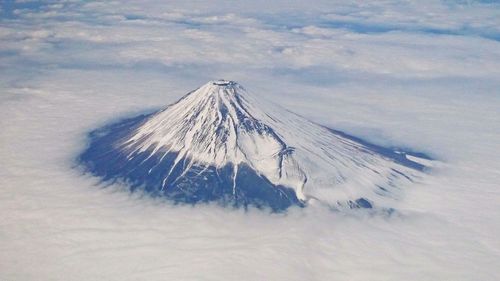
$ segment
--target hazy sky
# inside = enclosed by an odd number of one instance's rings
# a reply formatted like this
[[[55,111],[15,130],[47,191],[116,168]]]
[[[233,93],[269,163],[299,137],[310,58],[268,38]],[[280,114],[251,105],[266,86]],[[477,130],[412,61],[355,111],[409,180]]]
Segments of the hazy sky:
[[[307,1],[90,1],[1,1],[0,6],[0,227],[0,280],[434,280],[500,280],[500,253],[500,29],[500,4],[496,1]],[[361,212],[335,213],[318,206],[291,210],[285,214],[223,209],[215,206],[177,206],[127,192],[120,186],[101,187],[97,180],[75,169],[75,158],[86,145],[86,132],[116,119],[166,105],[209,80],[221,78],[238,81],[250,91],[327,126],[346,131],[379,144],[405,147],[428,153],[438,159],[432,172],[418,184],[405,187],[404,197],[393,202],[399,212],[391,217]]]

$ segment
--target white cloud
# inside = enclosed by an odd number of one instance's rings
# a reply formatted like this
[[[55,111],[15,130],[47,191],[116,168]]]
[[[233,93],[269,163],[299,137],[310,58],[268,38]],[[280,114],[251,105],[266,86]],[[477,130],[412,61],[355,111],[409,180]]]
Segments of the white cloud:
[[[22,8],[13,17],[0,20],[0,202],[0,280],[141,280],[145,279],[216,280],[224,279],[275,280],[497,280],[500,264],[499,221],[500,137],[500,51],[498,37],[498,6],[491,4],[426,1],[398,3],[385,1],[375,3],[330,1],[281,3],[265,1],[253,2],[165,4],[161,1],[102,2],[81,3],[64,2],[37,8]],[[85,132],[116,118],[167,104],[206,81],[215,78],[236,79],[252,91],[323,124],[348,131],[382,144],[407,146],[433,154],[444,161],[424,182],[409,188],[397,206],[401,213],[392,217],[334,213],[315,206],[281,215],[226,210],[212,206],[182,207],[129,195],[115,187],[101,189],[94,179],[81,175],[72,167],[74,158],[85,145]],[[362,30],[373,25],[379,29]]]
[[[98,60],[101,65],[126,65],[155,62],[168,65],[181,64],[220,64],[243,65],[252,68],[301,68],[314,66],[333,67],[341,71],[367,72],[406,77],[471,76],[498,75],[499,61],[498,41],[483,39],[482,35],[491,33],[492,20],[474,28],[480,36],[463,34],[453,29],[477,21],[478,16],[461,17],[464,13],[451,10],[451,17],[456,23],[451,26],[444,26],[446,6],[440,5],[436,9],[440,16],[430,22],[436,21],[435,27],[412,20],[407,16],[423,18],[421,10],[414,11],[417,6],[399,8],[395,5],[368,7],[348,6],[349,12],[342,12],[342,4],[337,15],[327,11],[316,17],[307,14],[297,19],[290,16],[289,24],[303,26],[291,29],[285,28],[275,22],[276,18],[289,16],[271,11],[264,17],[233,13],[231,7],[224,6],[212,13],[176,9],[172,12],[162,4],[146,11],[132,5],[106,4],[93,2],[82,7],[74,5],[64,9],[47,7],[41,12],[20,12],[20,18],[29,17],[24,20],[7,23],[4,28],[16,33],[3,48],[28,51],[29,58],[43,61],[47,56],[50,63],[80,64],[94,64],[96,49],[104,51]],[[330,19],[339,15],[350,14],[346,24],[330,24]],[[495,13],[483,7],[480,14],[491,18]],[[387,28],[383,26],[370,32],[371,25],[376,25],[385,20]],[[53,35],[42,38],[36,35],[42,32]],[[57,48],[59,44],[65,44],[63,53]],[[481,45],[481,53],[475,50]],[[474,67],[476,71],[469,71]]]

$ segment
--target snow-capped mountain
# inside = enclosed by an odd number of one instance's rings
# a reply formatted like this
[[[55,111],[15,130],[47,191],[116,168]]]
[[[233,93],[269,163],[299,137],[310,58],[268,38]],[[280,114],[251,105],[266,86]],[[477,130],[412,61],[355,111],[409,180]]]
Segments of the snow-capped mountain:
[[[140,187],[154,195],[162,195],[179,202],[192,203],[214,201],[239,206],[244,205],[267,206],[280,211],[292,205],[303,205],[309,202],[318,201],[334,206],[341,206],[370,208],[375,204],[383,206],[400,195],[401,185],[419,176],[424,166],[407,158],[405,153],[389,150],[316,124],[275,104],[258,99],[236,82],[221,80],[209,82],[163,110],[123,121],[92,132],[90,146],[79,158],[89,171],[105,180],[121,180],[132,186],[133,190]],[[418,159],[418,154],[411,159]]]

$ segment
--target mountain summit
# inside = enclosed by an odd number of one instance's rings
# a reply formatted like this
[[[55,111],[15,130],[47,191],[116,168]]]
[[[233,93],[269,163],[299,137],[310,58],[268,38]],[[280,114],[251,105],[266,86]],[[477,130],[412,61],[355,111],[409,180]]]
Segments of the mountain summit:
[[[93,174],[102,177],[104,181],[122,181],[130,185],[132,190],[142,188],[153,195],[164,196],[178,202],[191,203],[217,201],[226,205],[268,207],[276,211],[285,209],[292,205],[304,206],[307,202],[318,201],[334,206],[372,208],[375,201],[383,205],[388,199],[397,197],[400,190],[399,184],[412,181],[426,167],[409,159],[409,154],[376,146],[354,137],[316,124],[277,105],[260,99],[248,92],[239,84],[233,81],[218,80],[207,83],[161,111],[125,120],[91,132],[89,148],[80,155],[79,160]]]

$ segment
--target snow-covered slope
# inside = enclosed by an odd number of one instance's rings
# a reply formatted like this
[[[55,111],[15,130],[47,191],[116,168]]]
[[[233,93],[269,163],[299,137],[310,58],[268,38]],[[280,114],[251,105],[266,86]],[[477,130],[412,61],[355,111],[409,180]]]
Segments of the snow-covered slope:
[[[333,206],[370,207],[375,203],[382,206],[387,205],[387,198],[398,197],[402,185],[418,177],[424,166],[405,157],[405,153],[393,151],[369,144],[361,140],[316,124],[277,105],[258,99],[236,82],[220,80],[209,82],[163,110],[149,115],[127,120],[94,133],[90,148],[79,157],[94,174],[102,176],[106,179],[119,179],[127,181],[135,187],[141,186],[155,194],[165,195],[181,202],[221,201],[247,205],[269,206],[276,210],[296,204],[301,205],[306,202],[320,201]]]

